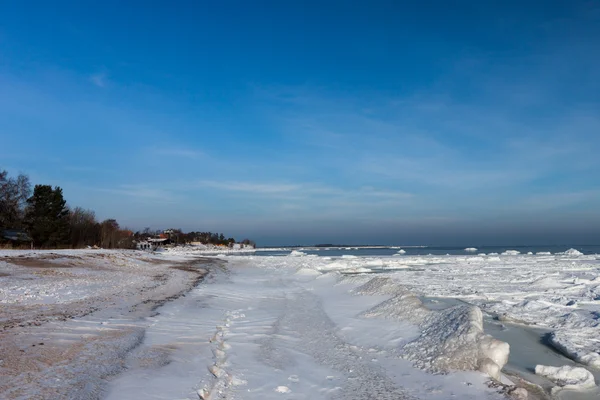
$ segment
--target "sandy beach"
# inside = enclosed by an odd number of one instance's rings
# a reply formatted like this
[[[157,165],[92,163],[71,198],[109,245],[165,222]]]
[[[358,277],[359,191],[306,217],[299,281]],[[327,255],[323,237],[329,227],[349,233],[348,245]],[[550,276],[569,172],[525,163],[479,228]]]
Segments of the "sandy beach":
[[[0,397],[4,399],[100,398],[106,378],[118,373],[126,366],[129,351],[139,344],[144,337],[145,325],[143,318],[153,314],[157,307],[186,293],[201,281],[210,267],[219,261],[193,257],[166,260],[155,254],[126,251],[82,250],[78,251],[0,251]]]

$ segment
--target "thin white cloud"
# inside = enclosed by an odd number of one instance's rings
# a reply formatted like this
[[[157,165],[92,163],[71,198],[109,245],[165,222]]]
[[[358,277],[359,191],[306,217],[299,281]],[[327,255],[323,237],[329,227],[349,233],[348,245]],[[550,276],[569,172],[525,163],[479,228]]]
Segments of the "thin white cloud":
[[[90,77],[90,81],[96,86],[102,88],[106,87],[107,83],[108,82],[106,73],[102,72],[94,74],[93,73]]]
[[[150,200],[165,203],[172,203],[176,201],[174,195],[170,192],[159,187],[159,185],[135,184],[124,184],[114,188],[93,188],[93,190],[136,198],[144,200]]]
[[[389,190],[381,190],[370,187],[365,187],[354,189],[342,188],[309,183],[298,184],[284,183],[271,183],[255,182],[233,181],[213,181],[205,180],[197,182],[196,186],[215,189],[230,192],[242,192],[245,194],[250,194],[275,198],[282,198],[302,200],[319,199],[343,199],[378,198],[382,200],[393,200],[408,199],[415,195],[406,192]]]
[[[195,149],[182,147],[168,147],[162,148],[154,147],[149,149],[149,150],[153,155],[180,158],[198,159],[206,155],[201,151]]]
[[[252,193],[257,194],[266,194],[289,193],[298,191],[301,187],[300,185],[276,183],[256,183],[240,181],[213,181],[206,180],[198,182],[198,186],[202,187],[206,187],[228,191]]]

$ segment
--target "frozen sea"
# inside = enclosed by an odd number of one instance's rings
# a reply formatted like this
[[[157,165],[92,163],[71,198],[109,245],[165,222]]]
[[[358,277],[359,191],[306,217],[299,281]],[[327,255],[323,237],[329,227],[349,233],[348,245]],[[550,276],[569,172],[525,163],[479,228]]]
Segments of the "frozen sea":
[[[600,399],[599,387],[560,389],[564,382],[535,374],[536,365],[585,369],[599,379],[600,356],[600,247],[582,246],[437,248],[433,247],[301,248],[260,249],[254,253],[211,255],[227,261],[225,268],[213,271],[205,281],[186,296],[162,306],[151,319],[142,344],[126,372],[113,379],[107,392],[107,399],[505,399],[520,377],[541,387],[547,397],[530,394],[530,398]],[[166,251],[164,257],[199,254],[191,248]],[[507,386],[490,385],[490,373]]]
[[[312,255],[338,257],[344,255],[353,255],[367,257],[390,256],[395,254],[401,249],[405,251],[405,255],[411,256],[440,255],[457,255],[478,254],[483,253],[487,254],[494,253],[501,254],[507,251],[515,250],[522,254],[536,253],[548,253],[555,254],[564,252],[570,249],[575,249],[586,255],[600,254],[600,245],[548,245],[544,246],[374,246],[314,247],[310,246],[304,247],[258,248],[256,254],[278,256],[287,255],[294,250],[299,250]],[[476,251],[466,251],[466,249],[476,249]]]

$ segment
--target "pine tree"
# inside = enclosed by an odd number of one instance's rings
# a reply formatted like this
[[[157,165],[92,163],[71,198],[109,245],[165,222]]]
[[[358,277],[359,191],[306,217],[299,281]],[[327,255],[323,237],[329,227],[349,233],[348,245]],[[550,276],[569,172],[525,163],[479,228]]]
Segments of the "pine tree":
[[[69,211],[64,200],[61,188],[57,186],[53,189],[50,185],[36,185],[33,194],[27,201],[28,204],[25,217],[25,223],[34,242],[34,245],[44,247],[55,247],[67,244],[69,240]]]

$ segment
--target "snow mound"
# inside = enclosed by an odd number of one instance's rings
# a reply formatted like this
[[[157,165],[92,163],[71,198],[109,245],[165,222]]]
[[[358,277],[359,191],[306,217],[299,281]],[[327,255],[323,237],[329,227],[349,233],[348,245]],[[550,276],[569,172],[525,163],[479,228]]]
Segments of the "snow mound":
[[[411,293],[407,292],[407,293],[399,295],[387,300],[372,308],[360,314],[361,317],[371,318],[376,317],[381,317],[387,319],[391,319],[411,322],[416,325],[422,324],[431,311],[426,308],[418,297]]]
[[[418,366],[436,372],[446,372],[454,370],[478,370],[499,381],[502,367],[507,363],[510,348],[508,344],[483,333],[483,315],[481,310],[474,306],[465,305],[452,307],[444,310],[431,312],[420,325],[422,332],[420,337],[404,346],[405,355]]]
[[[313,269],[307,268],[301,268],[296,271],[296,275],[303,276],[317,276],[322,274],[318,271]]]
[[[515,250],[506,250],[506,251],[501,254],[503,255],[507,255],[512,256],[519,255],[520,253],[519,251]]]
[[[582,256],[583,254],[583,253],[575,249],[571,248],[571,249],[565,251],[565,252],[559,253],[557,253],[561,255],[572,256]]]
[[[501,369],[508,362],[509,345],[483,333],[483,313],[478,307],[466,305],[457,306],[439,311],[428,310],[419,298],[389,277],[377,277],[354,289],[353,293],[370,295],[383,294],[393,294],[393,297],[360,314],[364,318],[380,318],[406,321],[419,326],[421,335],[403,347],[406,357],[420,367],[435,372],[448,372],[454,370],[478,370],[496,379],[500,379]]]
[[[478,251],[478,249],[473,247],[468,247],[470,248],[465,248],[464,251],[469,252],[474,252]]]
[[[596,368],[600,368],[600,354],[597,346],[595,342],[589,339],[597,336],[599,327],[595,321],[572,321],[576,318],[570,318],[570,321],[565,321],[565,325],[572,329],[557,330],[551,333],[549,339],[550,344],[568,357],[582,364]],[[575,314],[571,313],[567,316],[572,316]]]
[[[289,254],[289,256],[294,257],[300,257],[305,256],[308,254],[302,251],[294,250]]]
[[[408,293],[408,291],[398,284],[398,282],[388,277],[376,277],[371,279],[367,282],[351,291],[355,294],[364,295],[396,295]]]
[[[593,374],[584,368],[568,366],[558,367],[539,365],[535,366],[535,373],[538,375],[543,376],[551,380],[557,384],[559,389],[571,389],[580,390],[595,387],[595,382]],[[556,388],[553,388],[554,393]]]

